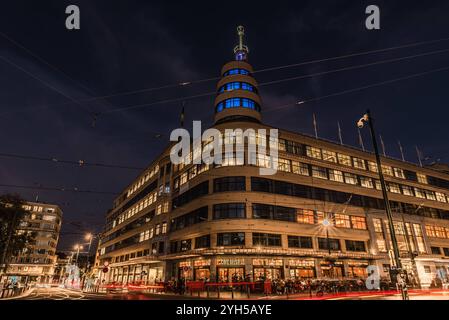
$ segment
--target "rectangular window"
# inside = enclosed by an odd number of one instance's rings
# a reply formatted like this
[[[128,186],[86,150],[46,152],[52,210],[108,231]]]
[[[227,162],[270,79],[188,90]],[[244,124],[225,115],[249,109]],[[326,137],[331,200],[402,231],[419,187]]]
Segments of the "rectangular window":
[[[382,171],[384,175],[393,176],[393,174],[392,167],[384,165],[382,165]]]
[[[355,185],[359,184],[358,183],[357,175],[344,172],[345,183]]]
[[[424,184],[428,184],[427,176],[424,174],[420,173],[416,173],[418,182]]]
[[[365,160],[363,159],[362,159],[356,157],[351,158],[353,159],[353,166],[356,168],[366,170]]]
[[[236,177],[226,177],[214,179],[214,192],[219,192],[238,191],[244,191],[245,189],[245,177],[243,176],[240,176]]]
[[[279,158],[278,161],[278,170],[280,171],[287,172],[291,172],[291,169],[290,160],[286,159]]]
[[[328,151],[330,150],[324,150],[323,148],[322,153],[323,160],[335,163],[337,163],[337,157],[336,152]]]
[[[368,169],[369,171],[377,173],[378,172],[378,168],[377,163],[376,163],[372,161],[367,161],[368,163]]]
[[[202,236],[195,238],[195,247],[196,249],[201,248],[209,248],[210,246],[210,235],[205,235],[203,236]]]
[[[297,221],[296,213],[296,209],[294,208],[270,205],[254,203],[252,207],[253,207],[253,218],[258,219],[267,219],[284,221],[295,222]]]
[[[434,192],[433,191],[425,190],[426,199],[431,200],[436,200],[436,197]]]
[[[167,222],[163,222],[162,225],[162,234],[168,233],[167,232]]]
[[[368,177],[360,176],[360,180],[361,186],[367,188],[372,188],[370,189],[374,188],[373,182],[372,178]]]
[[[439,192],[435,192],[436,200],[440,202],[445,202],[446,204],[447,200],[445,194]]]
[[[426,248],[423,237],[422,229],[420,224],[413,224],[413,230],[417,241],[418,249],[420,253],[426,253]]]
[[[261,246],[281,246],[281,235],[277,234],[259,233],[253,233],[253,245],[256,246],[260,245]]]
[[[337,155],[338,161],[339,164],[347,166],[352,166],[351,160],[350,156],[338,153]]]
[[[389,191],[393,193],[401,193],[401,191],[399,185],[395,183],[388,183]]]
[[[365,246],[365,242],[361,241],[345,240],[346,249],[347,251],[360,252],[364,252],[366,251]]]
[[[343,174],[342,171],[331,169],[329,169],[329,180],[335,181],[338,182],[344,182]]]
[[[394,176],[398,178],[405,179],[404,171],[402,169],[398,168],[393,168]]]
[[[433,247],[432,245],[431,249],[431,253],[435,255],[441,255],[441,252],[439,247]]]
[[[335,225],[336,227],[345,228],[351,228],[350,218],[348,215],[342,214],[337,214],[336,212],[335,217]]]
[[[382,223],[382,219],[376,218],[373,219],[374,230],[376,234],[376,240],[377,248],[379,251],[380,252],[387,252],[386,242],[385,239],[385,235],[383,229]]]
[[[302,248],[311,249],[313,248],[312,243],[312,239],[311,237],[295,236],[290,236],[289,234],[288,239],[288,247],[293,248]]]
[[[326,168],[322,167],[314,166],[312,166],[312,176],[316,178],[325,179],[327,179],[327,175]]]
[[[367,229],[366,225],[366,221],[365,217],[353,216],[351,216],[351,224],[353,229],[367,230],[365,229]]]
[[[306,146],[306,155],[309,157],[317,159],[322,159],[322,156],[321,149],[314,147],[310,146]]]
[[[329,248],[333,251],[339,251],[341,250],[340,243],[339,239],[327,238],[318,238],[318,243],[319,249],[324,250],[329,250]]]
[[[215,204],[213,207],[213,215],[214,219],[236,219],[245,218],[246,216],[246,207],[245,203],[227,203],[223,204]]]
[[[413,189],[412,187],[404,185],[401,185],[402,193],[405,195],[410,196],[414,196]]]
[[[245,234],[243,233],[218,233],[217,236],[217,246],[231,246],[244,245],[245,243]]]
[[[414,187],[416,188],[414,188],[415,192],[415,195],[416,197],[426,199],[426,195],[424,190],[419,188]]]
[[[309,171],[309,167],[308,164],[302,163],[296,161],[292,161],[292,172],[296,174],[305,175],[303,176],[308,176],[310,175]]]
[[[314,211],[312,210],[299,209],[297,216],[297,222],[299,223],[310,224],[314,224]]]

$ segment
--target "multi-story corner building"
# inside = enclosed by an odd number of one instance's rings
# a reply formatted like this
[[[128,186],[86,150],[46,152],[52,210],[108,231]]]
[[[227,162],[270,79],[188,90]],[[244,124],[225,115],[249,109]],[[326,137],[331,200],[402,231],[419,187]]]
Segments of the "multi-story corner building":
[[[43,283],[49,283],[52,281],[57,261],[56,248],[58,243],[62,220],[62,211],[58,205],[35,202],[26,202],[24,209],[30,211],[19,224],[16,232],[23,233],[33,233],[35,236],[33,243],[27,246],[21,253],[16,256],[12,257],[7,272],[1,276],[20,283],[28,283],[32,282]]]
[[[108,213],[105,230],[99,247],[98,266],[109,263],[107,273],[100,272],[99,276],[106,281],[125,283],[140,281],[150,282],[178,277],[197,280],[207,278],[213,281],[230,281],[237,276],[254,280],[269,278],[362,278],[367,276],[367,265],[377,266],[381,276],[388,279],[393,261],[391,257],[392,246],[374,154],[352,147],[298,133],[279,129],[279,157],[277,161],[277,174],[262,177],[258,170],[269,165],[270,157],[258,155],[255,163],[250,161],[246,149],[244,161],[226,160],[221,164],[187,164],[173,165],[170,159],[171,144],[114,201],[113,209]],[[449,264],[449,173],[382,156],[382,168],[387,184],[393,215],[395,231],[404,268],[424,286],[429,286],[434,277],[447,278]],[[215,100],[215,128],[222,132],[226,129],[275,129],[262,122],[263,106],[252,68],[247,59],[248,49],[241,42],[235,49],[235,59],[222,67]],[[258,133],[256,138],[258,145],[271,138]]]

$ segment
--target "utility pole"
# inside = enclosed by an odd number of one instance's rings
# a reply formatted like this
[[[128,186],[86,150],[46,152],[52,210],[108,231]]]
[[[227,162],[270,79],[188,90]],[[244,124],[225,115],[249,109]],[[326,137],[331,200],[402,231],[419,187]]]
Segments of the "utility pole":
[[[376,160],[383,197],[386,213],[388,221],[393,248],[394,258],[396,265],[397,270],[399,275],[403,278],[403,273],[399,250],[395,231],[394,226],[393,219],[386,186],[382,169],[381,159],[379,153],[375,131],[373,118],[371,116],[370,110],[367,111],[363,118],[359,120],[358,124],[359,128],[363,127],[363,122],[368,122],[372,139],[372,142],[375,154]],[[401,286],[401,292],[403,300],[408,300],[408,295],[406,281]]]

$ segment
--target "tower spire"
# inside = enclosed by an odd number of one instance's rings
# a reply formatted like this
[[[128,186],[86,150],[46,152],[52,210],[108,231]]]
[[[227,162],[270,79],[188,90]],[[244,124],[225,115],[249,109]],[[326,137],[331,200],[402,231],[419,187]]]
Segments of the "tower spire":
[[[238,26],[237,28],[237,32],[239,39],[239,44],[236,46],[234,48],[235,59],[239,61],[246,60],[247,60],[247,56],[249,52],[249,48],[245,45],[243,43],[244,31],[244,27],[242,26]]]

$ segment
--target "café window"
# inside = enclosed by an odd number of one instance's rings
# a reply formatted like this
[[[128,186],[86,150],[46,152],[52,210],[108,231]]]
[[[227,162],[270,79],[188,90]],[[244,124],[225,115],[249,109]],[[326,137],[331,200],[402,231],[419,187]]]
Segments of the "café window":
[[[340,243],[339,239],[327,238],[318,238],[318,243],[319,249],[324,250],[329,250],[329,248],[333,251],[339,251],[341,250]]]
[[[245,243],[245,234],[243,233],[218,233],[217,236],[217,246],[227,246],[244,245]]]
[[[259,233],[253,233],[253,245],[256,246],[258,245],[263,246],[281,246],[281,235],[277,234]]]
[[[360,252],[364,252],[366,251],[365,247],[365,243],[363,241],[345,240],[346,249],[347,251]]]
[[[311,237],[295,236],[290,236],[289,234],[288,239],[288,247],[293,248],[304,248],[311,249],[313,248],[312,243],[312,239]]]

